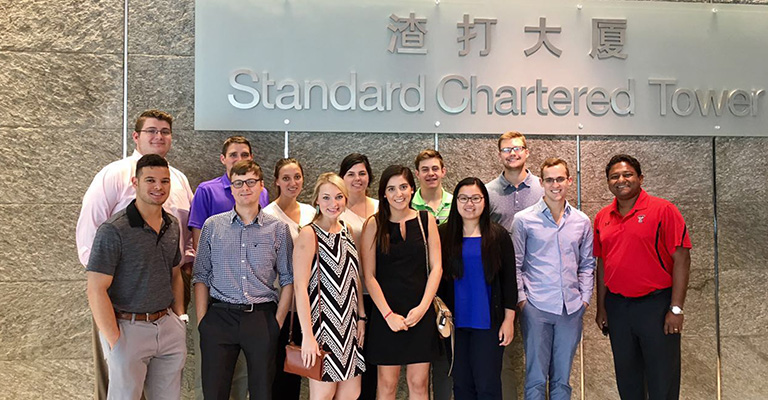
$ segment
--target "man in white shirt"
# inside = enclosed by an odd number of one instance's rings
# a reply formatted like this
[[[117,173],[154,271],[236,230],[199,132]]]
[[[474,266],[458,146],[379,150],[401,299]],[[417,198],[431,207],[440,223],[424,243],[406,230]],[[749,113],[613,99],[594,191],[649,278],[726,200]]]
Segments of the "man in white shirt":
[[[136,145],[136,149],[130,157],[110,163],[97,174],[83,197],[83,202],[76,230],[76,239],[79,257],[81,264],[87,266],[97,228],[116,212],[125,208],[136,196],[135,190],[131,183],[137,161],[145,154],[155,154],[165,157],[171,148],[172,140],[172,127],[173,117],[168,113],[157,110],[147,110],[138,117],[132,137]],[[167,212],[177,218],[181,227],[186,228],[193,194],[186,176],[177,169],[170,167],[171,188],[169,196],[163,207]],[[106,363],[102,353],[97,329],[94,323],[93,336],[93,346],[96,377],[95,395],[97,399],[107,399],[108,376]],[[181,265],[185,274],[189,273],[195,254],[192,244],[192,236],[188,229],[180,229],[180,238],[179,243],[182,256]]]

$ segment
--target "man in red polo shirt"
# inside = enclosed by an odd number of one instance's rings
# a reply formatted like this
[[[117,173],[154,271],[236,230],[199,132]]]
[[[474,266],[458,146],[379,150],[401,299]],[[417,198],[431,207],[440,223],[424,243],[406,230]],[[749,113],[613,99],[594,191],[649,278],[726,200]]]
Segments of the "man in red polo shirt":
[[[594,221],[594,255],[598,258],[596,322],[606,335],[609,331],[615,367],[618,390],[622,400],[666,400],[679,398],[680,376],[680,334],[683,328],[683,309],[689,276],[691,244],[683,217],[675,206],[666,200],[648,195],[641,187],[643,178],[639,162],[629,155],[622,154],[612,157],[606,167],[608,188],[615,197],[614,201],[599,212]]]

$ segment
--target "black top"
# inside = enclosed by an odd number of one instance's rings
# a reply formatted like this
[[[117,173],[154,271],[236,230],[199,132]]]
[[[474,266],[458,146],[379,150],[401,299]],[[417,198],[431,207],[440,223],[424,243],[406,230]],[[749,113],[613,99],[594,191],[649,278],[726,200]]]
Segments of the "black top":
[[[389,252],[385,254],[376,246],[376,278],[392,312],[406,317],[409,311],[420,303],[425,291],[428,278],[427,272],[425,243],[417,219],[414,218],[405,222],[406,230],[406,238],[402,237],[398,223],[389,222],[390,244]],[[366,350],[366,360],[373,365],[400,365],[433,361],[439,354],[438,336],[436,325],[436,316],[434,308],[430,306],[420,322],[406,331],[394,332],[390,329],[379,310],[375,307],[370,319],[370,327],[367,333]],[[424,234],[428,236],[428,220],[426,210],[418,213],[424,227]]]

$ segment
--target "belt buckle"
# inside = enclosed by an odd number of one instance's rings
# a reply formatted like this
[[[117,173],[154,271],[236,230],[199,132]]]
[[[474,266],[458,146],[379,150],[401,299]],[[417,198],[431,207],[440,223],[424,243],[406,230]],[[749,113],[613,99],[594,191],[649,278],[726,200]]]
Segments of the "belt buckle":
[[[243,311],[248,313],[253,312],[254,308],[254,303],[250,303],[250,308],[248,309],[243,309]]]

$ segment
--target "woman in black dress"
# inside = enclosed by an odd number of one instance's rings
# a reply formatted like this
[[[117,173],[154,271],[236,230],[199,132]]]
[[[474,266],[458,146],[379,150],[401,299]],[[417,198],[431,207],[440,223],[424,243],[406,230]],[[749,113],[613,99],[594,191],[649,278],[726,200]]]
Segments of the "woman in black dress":
[[[407,365],[407,377],[410,400],[429,399],[428,387],[430,362],[438,356],[439,350],[435,311],[432,304],[442,274],[440,242],[435,219],[426,212],[418,213],[409,206],[415,189],[414,177],[409,169],[398,164],[385,168],[379,183],[379,211],[368,219],[364,227],[360,246],[366,285],[376,307],[370,316],[370,326],[367,333],[366,356],[370,363],[378,366],[377,398],[383,400],[395,398],[401,365]],[[429,268],[426,260],[428,246]]]

